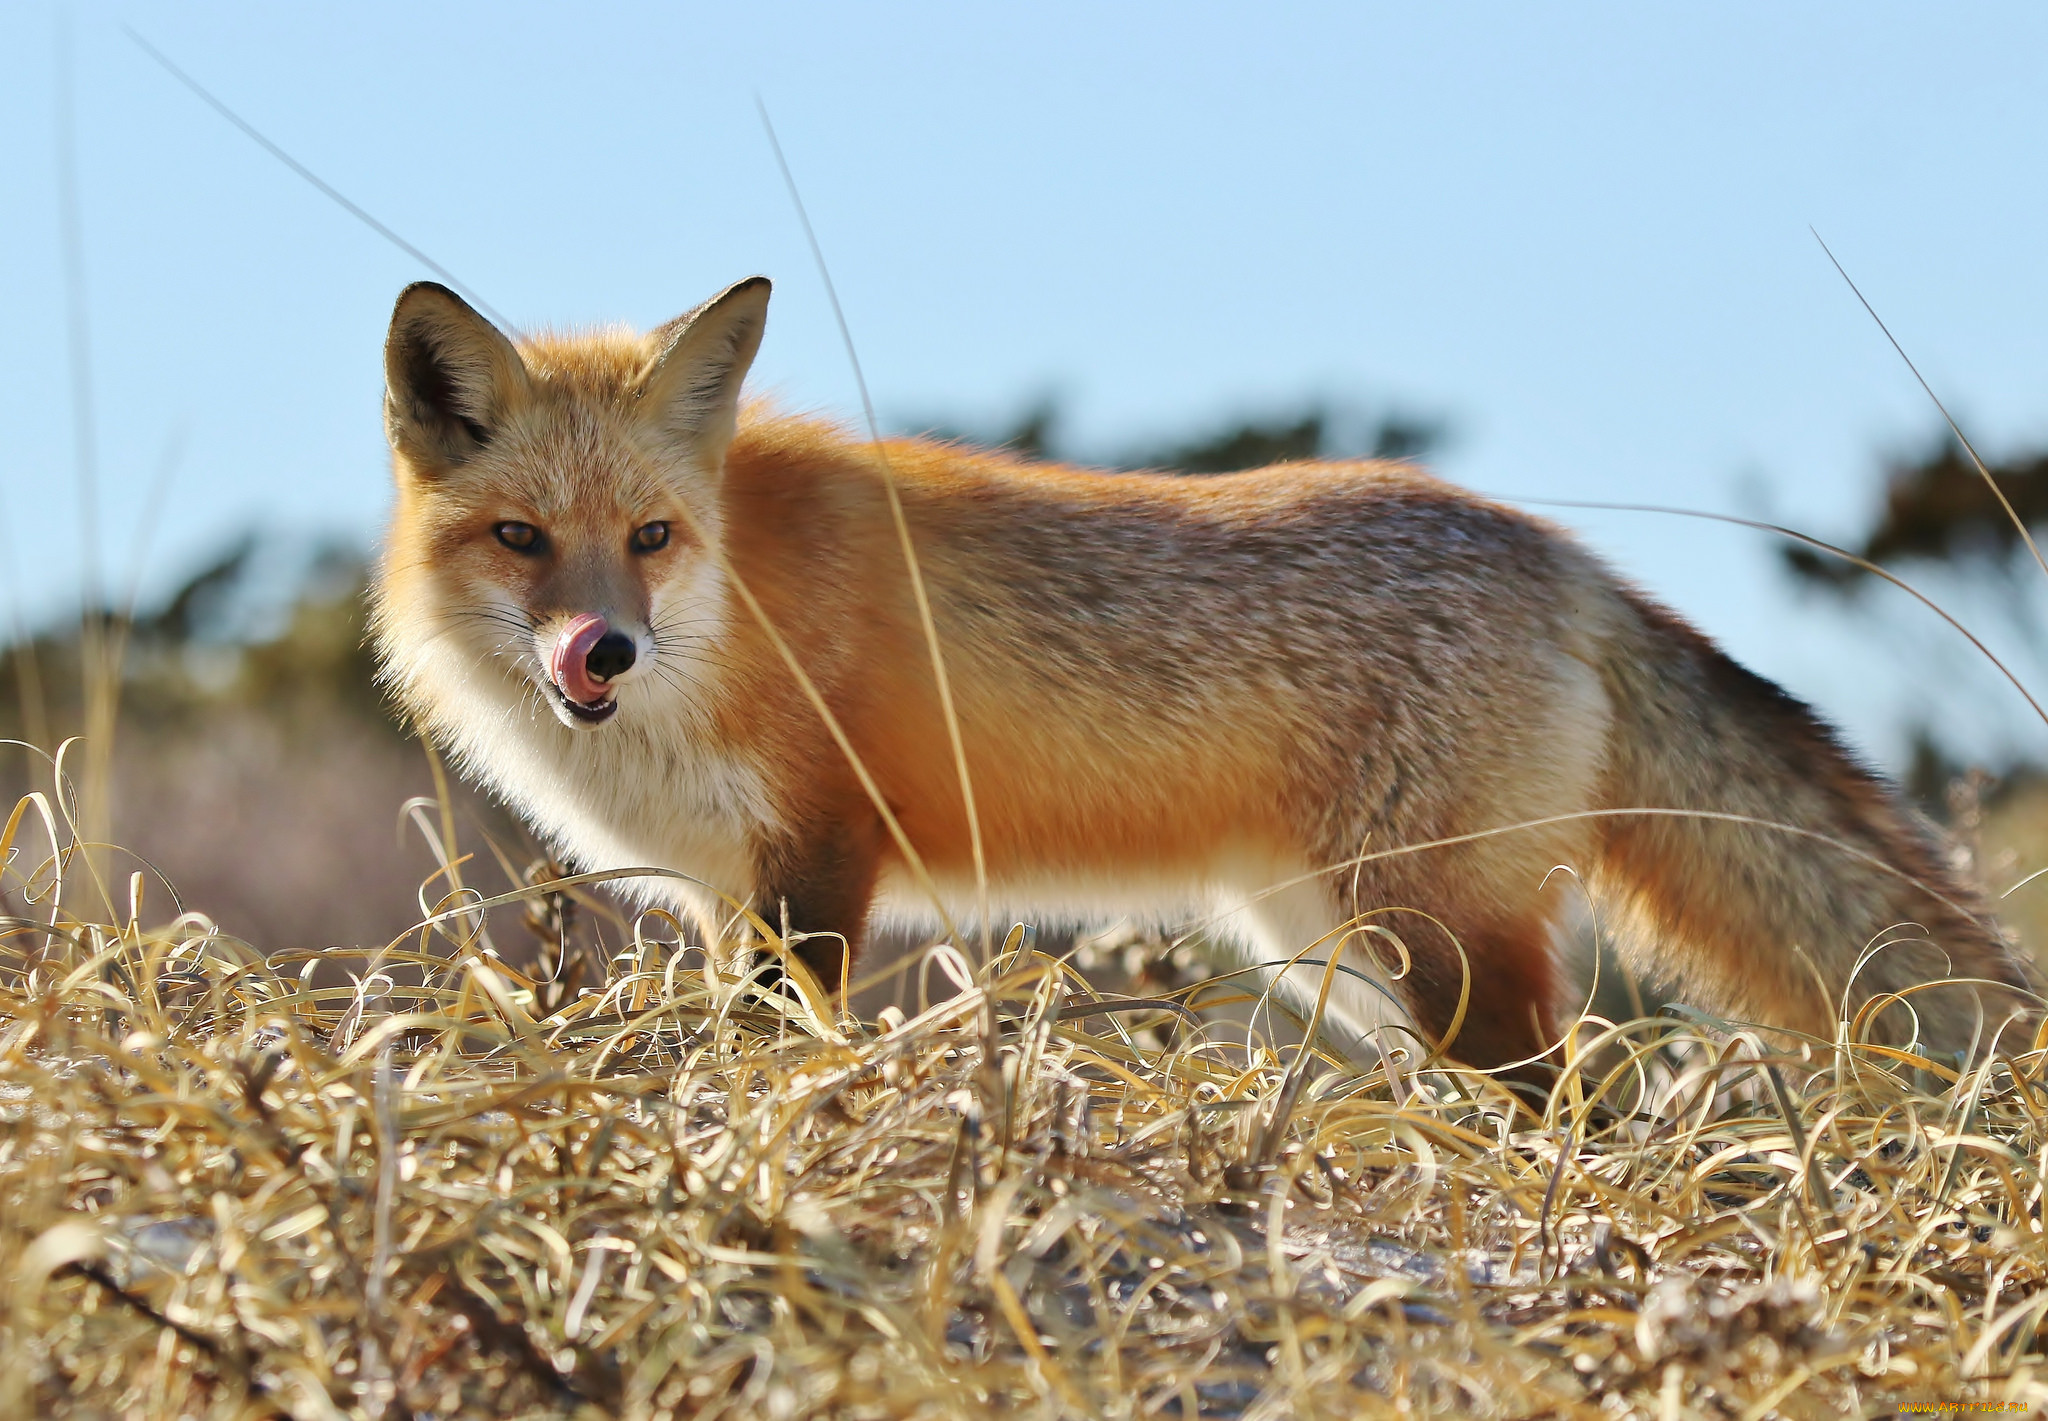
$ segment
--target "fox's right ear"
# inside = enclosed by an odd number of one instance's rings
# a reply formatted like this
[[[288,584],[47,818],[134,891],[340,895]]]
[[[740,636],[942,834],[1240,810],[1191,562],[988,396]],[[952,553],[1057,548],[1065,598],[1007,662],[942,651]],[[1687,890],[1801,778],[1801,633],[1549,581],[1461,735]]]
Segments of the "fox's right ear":
[[[451,290],[434,282],[418,282],[406,288],[397,301],[385,349],[386,387],[385,422],[390,443],[418,466],[451,467],[467,461],[487,445],[509,409],[524,395],[528,379],[523,360],[505,335]]]

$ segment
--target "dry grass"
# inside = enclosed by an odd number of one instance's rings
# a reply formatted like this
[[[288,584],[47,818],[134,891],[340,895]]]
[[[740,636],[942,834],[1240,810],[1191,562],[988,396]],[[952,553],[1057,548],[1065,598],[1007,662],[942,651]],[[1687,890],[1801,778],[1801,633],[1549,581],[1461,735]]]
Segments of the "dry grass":
[[[2037,1042],[2013,1042],[1967,1075],[1873,1047],[1775,1050],[1752,1034],[1676,1019],[1599,1027],[1536,1111],[1484,1077],[1435,1065],[1339,1074],[1232,1027],[1189,1028],[1160,1012],[1092,1012],[1080,978],[1015,935],[1000,963],[918,1016],[836,1020],[805,995],[752,992],[652,918],[612,961],[606,986],[536,1020],[549,994],[488,950],[478,920],[511,921],[516,902],[448,914],[386,953],[261,955],[194,916],[161,922],[136,878],[100,893],[84,860],[29,800],[9,832],[9,933],[0,956],[0,1410],[6,1416],[950,1416],[966,1414],[1346,1417],[1385,1411],[1735,1416],[1868,1414],[1907,1400],[2039,1401],[2048,1258],[2040,1217],[2048,1139]],[[933,977],[968,966],[939,948]]]

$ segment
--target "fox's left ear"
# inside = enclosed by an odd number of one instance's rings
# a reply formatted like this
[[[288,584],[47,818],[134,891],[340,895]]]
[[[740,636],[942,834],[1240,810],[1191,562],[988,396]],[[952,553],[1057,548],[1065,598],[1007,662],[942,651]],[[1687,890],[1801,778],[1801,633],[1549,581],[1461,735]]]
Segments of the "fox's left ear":
[[[709,468],[718,466],[735,432],[740,389],[762,341],[771,282],[758,275],[734,284],[693,310],[650,333],[651,361],[641,380],[642,398],[650,414],[669,434],[689,444]]]

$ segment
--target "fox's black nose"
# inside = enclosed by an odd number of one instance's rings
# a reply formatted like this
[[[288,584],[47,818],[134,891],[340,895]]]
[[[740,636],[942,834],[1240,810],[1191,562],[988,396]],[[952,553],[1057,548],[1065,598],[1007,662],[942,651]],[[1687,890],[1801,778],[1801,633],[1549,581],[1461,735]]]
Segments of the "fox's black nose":
[[[612,630],[606,632],[591,648],[586,657],[585,668],[591,678],[601,681],[610,680],[629,670],[636,661],[636,649],[634,640],[623,632]]]

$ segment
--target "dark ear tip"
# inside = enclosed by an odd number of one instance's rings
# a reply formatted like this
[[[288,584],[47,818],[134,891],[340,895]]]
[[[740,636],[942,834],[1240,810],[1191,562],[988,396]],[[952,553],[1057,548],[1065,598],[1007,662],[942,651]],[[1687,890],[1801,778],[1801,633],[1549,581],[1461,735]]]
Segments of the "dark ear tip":
[[[757,294],[764,300],[772,293],[772,282],[764,275],[756,275],[738,281],[714,298],[715,303],[730,300],[737,297]]]
[[[462,309],[468,309],[468,304],[453,290],[439,281],[421,280],[409,284],[400,293],[394,305],[394,321],[402,313],[422,300],[448,303]]]

